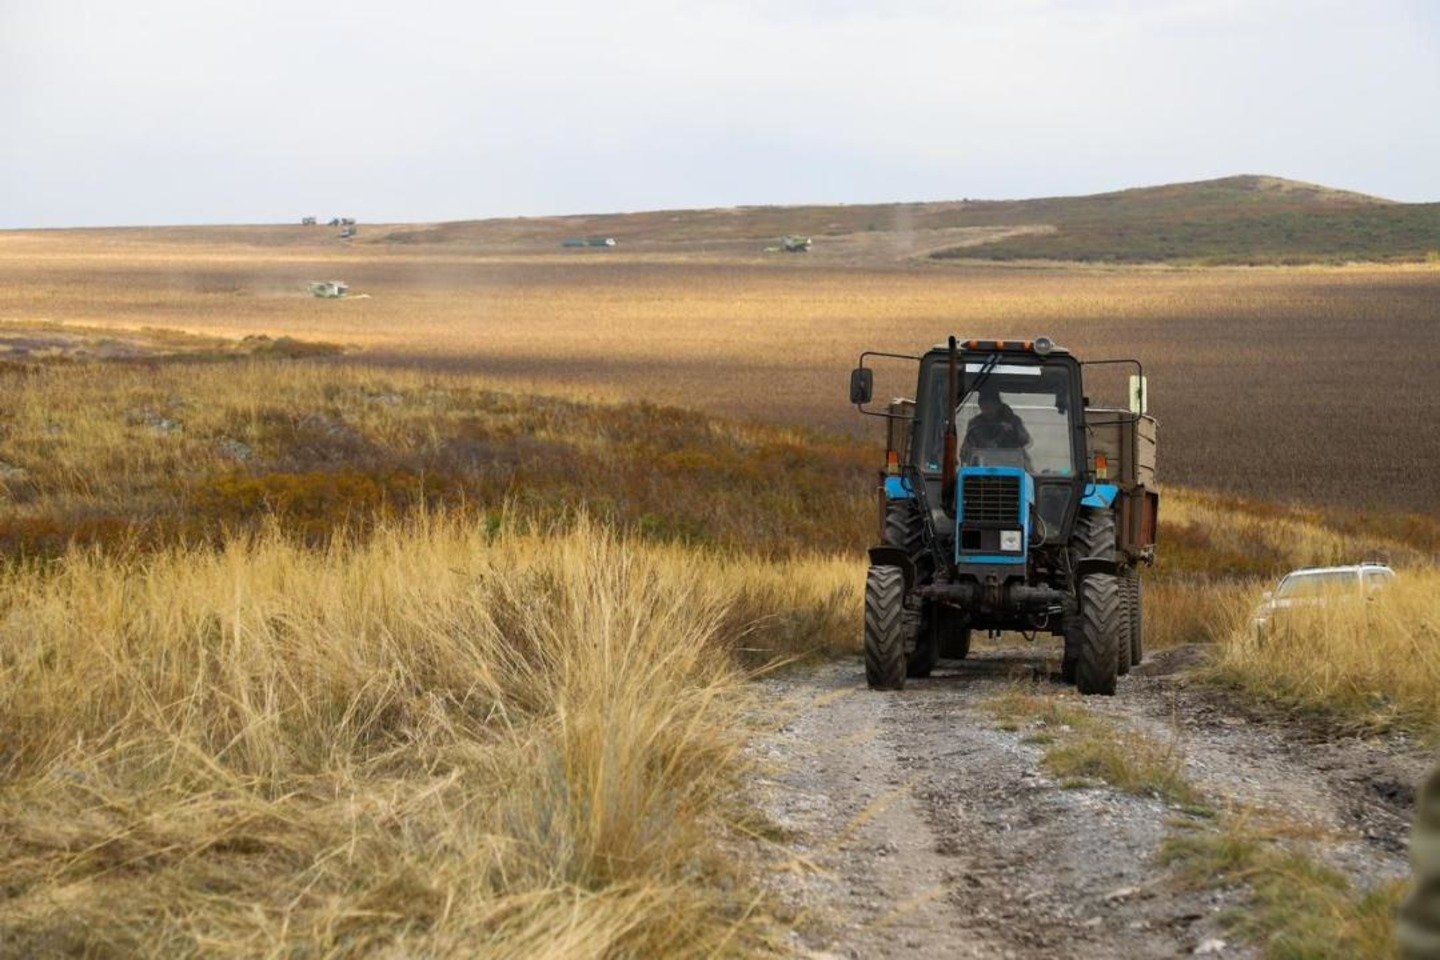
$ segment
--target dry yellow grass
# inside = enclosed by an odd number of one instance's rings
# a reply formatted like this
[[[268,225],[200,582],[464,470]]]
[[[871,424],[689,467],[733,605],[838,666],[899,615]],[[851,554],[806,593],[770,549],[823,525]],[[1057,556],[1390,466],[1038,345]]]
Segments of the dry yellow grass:
[[[1437,526],[1424,518],[1363,517],[1340,530],[1323,510],[1236,499],[1170,487],[1164,493],[1158,567],[1145,575],[1147,640],[1156,650],[1182,643],[1212,643],[1227,640],[1247,621],[1262,591],[1291,569],[1379,560],[1404,568],[1425,569],[1434,562]]]
[[[1231,928],[1260,947],[1261,955],[1269,960],[1342,960],[1396,957],[1395,915],[1405,893],[1404,883],[1392,880],[1359,890],[1352,879],[1317,857],[1302,841],[1314,830],[1271,813],[1243,809],[1226,813],[1215,830],[1207,821],[1176,821],[1177,829],[1161,846],[1161,861],[1179,867],[1182,881],[1197,888],[1232,887],[1243,884],[1249,891],[1246,909],[1231,912],[1224,919]]]
[[[1262,636],[1249,621],[1259,596],[1230,598],[1225,618],[1232,626],[1220,645],[1215,667],[1222,679],[1253,696],[1365,726],[1399,726],[1431,733],[1440,732],[1440,573],[1433,568],[1402,568],[1394,586],[1367,599],[1347,592],[1329,597],[1324,604],[1281,612]]]
[[[0,704],[4,741],[0,811],[0,954],[287,955],[447,955],[605,957],[768,952],[770,928],[739,843],[750,815],[733,798],[746,764],[740,751],[756,716],[733,657],[738,644],[777,650],[811,646],[854,615],[848,565],[819,559],[775,567],[703,558],[681,548],[620,541],[586,523],[530,533],[427,516],[313,552],[272,531],[213,550],[177,550],[123,562],[75,552],[56,568],[9,567],[0,573]]]

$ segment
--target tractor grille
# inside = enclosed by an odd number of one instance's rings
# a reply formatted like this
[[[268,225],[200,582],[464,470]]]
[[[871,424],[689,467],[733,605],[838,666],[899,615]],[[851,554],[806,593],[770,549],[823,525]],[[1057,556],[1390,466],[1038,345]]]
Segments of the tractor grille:
[[[971,475],[963,477],[963,519],[966,526],[973,525],[1016,527],[1020,526],[1020,478],[1016,476]]]

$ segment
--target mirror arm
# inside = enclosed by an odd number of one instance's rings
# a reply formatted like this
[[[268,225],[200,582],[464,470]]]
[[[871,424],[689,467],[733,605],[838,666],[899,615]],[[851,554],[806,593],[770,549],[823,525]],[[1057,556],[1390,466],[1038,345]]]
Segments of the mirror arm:
[[[866,369],[865,362],[867,357],[881,357],[900,360],[906,360],[918,363],[923,359],[919,356],[898,354],[879,351],[864,351],[860,356],[858,369]],[[892,419],[914,420],[914,417],[903,417],[885,412],[880,412],[867,409],[865,403],[856,403],[856,409],[864,415]]]

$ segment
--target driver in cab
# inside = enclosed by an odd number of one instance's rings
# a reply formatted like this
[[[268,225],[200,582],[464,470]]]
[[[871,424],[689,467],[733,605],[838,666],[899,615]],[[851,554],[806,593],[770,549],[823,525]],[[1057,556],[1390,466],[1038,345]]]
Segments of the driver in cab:
[[[1001,399],[997,387],[985,385],[979,390],[978,403],[980,412],[970,420],[966,428],[960,454],[961,463],[968,462],[969,455],[975,451],[999,449],[1023,450],[1031,444],[1031,437],[1020,417]]]

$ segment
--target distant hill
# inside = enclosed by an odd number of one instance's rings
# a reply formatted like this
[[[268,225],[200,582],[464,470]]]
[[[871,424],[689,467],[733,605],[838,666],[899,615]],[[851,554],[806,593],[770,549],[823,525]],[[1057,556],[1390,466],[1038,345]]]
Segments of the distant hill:
[[[1247,175],[1073,197],[840,205],[764,206],[476,220],[421,224],[360,223],[354,240],[341,239],[333,227],[300,225],[106,228],[89,231],[105,243],[230,244],[254,247],[426,248],[485,255],[559,254],[566,239],[612,236],[618,244],[614,251],[585,248],[564,251],[579,258],[631,253],[752,259],[790,233],[814,237],[812,252],[786,261],[868,266],[918,260],[1050,260],[1125,263],[1167,262],[1213,264],[1415,261],[1440,257],[1440,203],[1410,204],[1273,177]]]
[[[1120,262],[1192,261],[1211,263],[1296,263],[1344,260],[1421,260],[1440,251],[1440,203],[1409,204],[1272,177],[1239,176],[1215,180],[1136,189],[1081,197],[979,204],[967,214],[979,220],[1042,219],[1056,228],[1053,232],[1007,238],[976,248],[955,248],[934,253],[935,258],[1038,259]]]
[[[1247,175],[1075,197],[791,207],[772,206],[470,221],[396,228],[366,239],[390,243],[558,244],[568,237],[598,235],[614,237],[622,248],[750,252],[786,233],[815,236],[817,259],[832,252],[844,259],[909,258],[1008,260],[1032,259],[1104,262],[1297,263],[1352,260],[1379,261],[1422,260],[1440,250],[1440,204],[1410,204],[1273,177]]]

